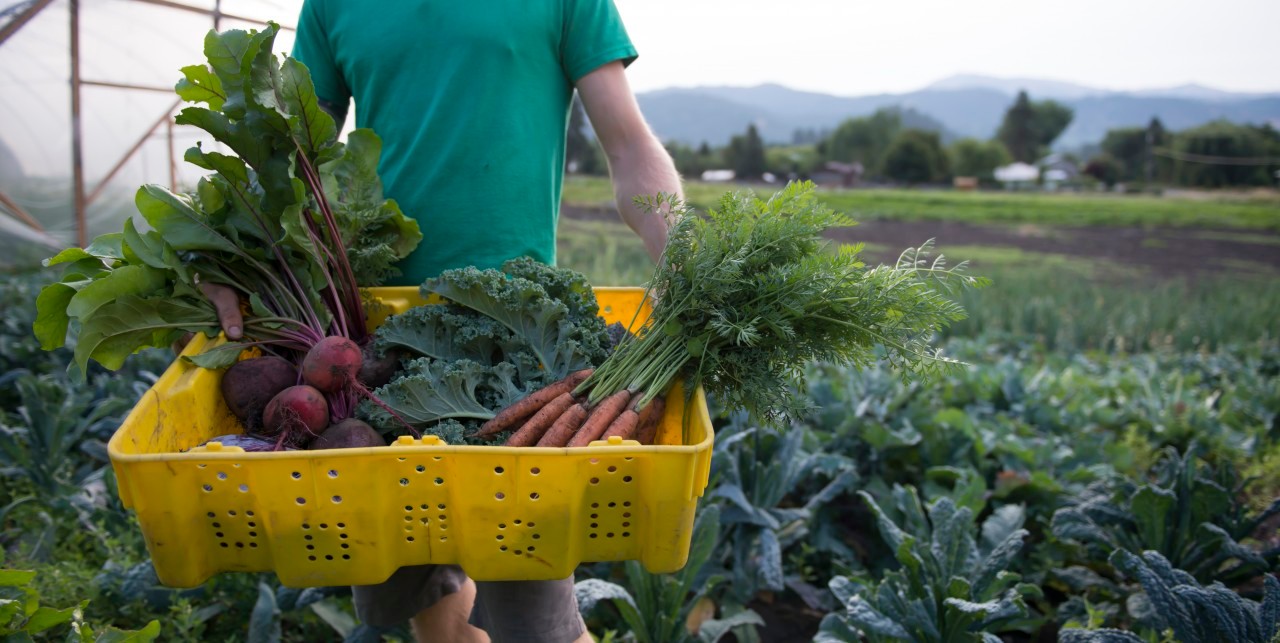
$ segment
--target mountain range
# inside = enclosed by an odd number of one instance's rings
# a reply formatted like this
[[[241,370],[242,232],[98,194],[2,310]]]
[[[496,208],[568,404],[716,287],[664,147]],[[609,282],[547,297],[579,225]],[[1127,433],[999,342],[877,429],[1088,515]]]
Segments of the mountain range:
[[[663,89],[640,93],[637,97],[646,119],[659,138],[695,145],[705,142],[719,146],[754,123],[767,142],[788,143],[797,130],[833,128],[845,119],[868,115],[881,108],[894,107],[911,110],[938,123],[944,138],[965,137],[989,138],[994,135],[1004,114],[1019,90],[1026,89],[1033,100],[1053,99],[1073,107],[1076,116],[1054,145],[1059,149],[1070,149],[1099,142],[1110,128],[1145,126],[1152,117],[1159,117],[1167,129],[1179,130],[1223,118],[1238,122],[1280,124],[1280,94],[1250,94],[1229,92],[1198,85],[1186,85],[1167,89],[1118,92],[1053,80],[962,75],[944,79],[915,92],[849,97],[795,90],[774,83],[748,87],[711,86]]]

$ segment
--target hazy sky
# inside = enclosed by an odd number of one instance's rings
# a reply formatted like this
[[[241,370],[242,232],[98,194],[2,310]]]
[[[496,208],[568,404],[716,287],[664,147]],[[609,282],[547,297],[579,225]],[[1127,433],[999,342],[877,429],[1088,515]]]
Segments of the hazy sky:
[[[1054,0],[964,0],[615,0],[641,56],[629,74],[636,90],[704,84],[749,85],[772,82],[796,88],[846,95],[909,91],[956,73],[1047,78],[1118,90],[1160,88],[1193,82],[1235,91],[1280,91],[1280,0]]]

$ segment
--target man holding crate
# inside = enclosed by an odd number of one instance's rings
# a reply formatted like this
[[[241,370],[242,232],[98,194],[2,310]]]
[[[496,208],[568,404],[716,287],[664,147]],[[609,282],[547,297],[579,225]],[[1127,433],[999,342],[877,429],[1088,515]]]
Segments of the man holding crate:
[[[637,57],[612,0],[496,0],[484,3],[442,1],[304,0],[293,55],[309,67],[321,104],[342,126],[350,101],[355,100],[357,126],[372,128],[384,141],[379,170],[387,195],[420,224],[425,240],[401,265],[400,285],[415,285],[443,271],[468,265],[494,269],[509,259],[525,255],[553,264],[570,101],[576,88],[607,158],[620,214],[656,261],[667,239],[666,221],[633,205],[634,196],[681,193],[680,179],[670,157],[645,124],[623,71]],[[418,641],[590,641],[574,600],[572,577],[558,581],[473,582],[456,566],[403,567],[382,585],[353,588],[360,620],[373,626],[391,626],[410,619]],[[217,286],[205,286],[229,337],[240,336],[241,322],[234,292]]]

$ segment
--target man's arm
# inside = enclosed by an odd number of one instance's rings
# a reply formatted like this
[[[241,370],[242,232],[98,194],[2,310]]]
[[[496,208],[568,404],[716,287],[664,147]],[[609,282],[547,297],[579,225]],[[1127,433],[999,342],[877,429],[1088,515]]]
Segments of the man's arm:
[[[633,199],[637,196],[654,196],[662,192],[683,200],[681,181],[670,156],[645,123],[626,78],[622,62],[611,62],[585,75],[577,82],[577,88],[587,115],[607,157],[619,213],[628,226],[640,236],[651,258],[658,260],[667,241],[667,222],[665,218],[635,205]]]

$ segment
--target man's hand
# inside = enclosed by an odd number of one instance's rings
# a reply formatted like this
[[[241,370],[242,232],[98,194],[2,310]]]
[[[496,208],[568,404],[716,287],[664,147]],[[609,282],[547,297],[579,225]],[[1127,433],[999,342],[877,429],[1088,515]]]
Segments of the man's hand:
[[[664,213],[650,212],[632,202],[636,196],[652,197],[662,193],[683,199],[680,177],[669,154],[649,129],[641,114],[620,62],[615,61],[590,72],[578,81],[577,88],[593,128],[607,156],[618,209],[624,221],[641,237],[651,258],[658,262],[666,243],[668,225]]]
[[[240,310],[239,297],[234,290],[224,285],[209,283],[200,283],[198,287],[205,296],[215,307],[220,324],[228,339],[237,340],[242,337],[243,318]],[[174,342],[172,349],[175,354],[181,353],[193,336],[189,333]]]

